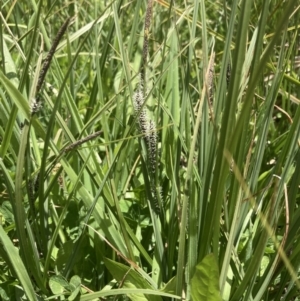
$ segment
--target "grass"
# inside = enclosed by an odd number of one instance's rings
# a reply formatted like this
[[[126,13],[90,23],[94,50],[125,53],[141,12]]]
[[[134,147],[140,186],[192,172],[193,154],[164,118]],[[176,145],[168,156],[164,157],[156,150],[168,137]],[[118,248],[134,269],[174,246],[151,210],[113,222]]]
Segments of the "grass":
[[[96,300],[105,299],[160,300],[164,299],[223,300],[299,300],[300,284],[299,200],[300,168],[299,135],[300,131],[299,86],[299,13],[296,0],[286,2],[253,0],[168,2],[162,0],[150,1],[49,1],[35,2],[1,2],[0,74],[0,295],[3,300]],[[56,39],[64,22],[66,27]]]

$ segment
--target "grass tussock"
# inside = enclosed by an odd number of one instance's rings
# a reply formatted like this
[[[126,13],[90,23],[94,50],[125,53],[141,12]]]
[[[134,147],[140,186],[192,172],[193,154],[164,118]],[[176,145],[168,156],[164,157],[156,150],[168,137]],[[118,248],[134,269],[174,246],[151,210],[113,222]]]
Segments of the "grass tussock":
[[[299,8],[296,0],[284,2],[267,0],[217,1],[113,1],[34,2],[19,1],[1,3],[0,29],[0,295],[2,300],[69,300],[136,299],[159,300],[167,299],[248,301],[299,300],[300,246],[299,236],[300,210],[299,186],[300,180]]]

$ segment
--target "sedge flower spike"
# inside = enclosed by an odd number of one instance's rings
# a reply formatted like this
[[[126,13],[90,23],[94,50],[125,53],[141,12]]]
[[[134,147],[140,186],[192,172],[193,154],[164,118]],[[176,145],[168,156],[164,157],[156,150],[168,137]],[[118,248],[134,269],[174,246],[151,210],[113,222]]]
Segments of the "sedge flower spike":
[[[143,80],[143,76],[140,74],[138,86],[133,96],[133,104],[135,113],[137,116],[137,122],[139,125],[140,132],[141,132],[146,143],[147,148],[148,162],[149,170],[151,174],[150,178],[151,184],[151,190],[154,201],[153,208],[157,214],[160,212],[160,208],[157,199],[155,185],[156,158],[157,142],[156,125],[154,121],[150,119],[145,108],[144,103],[146,99]]]

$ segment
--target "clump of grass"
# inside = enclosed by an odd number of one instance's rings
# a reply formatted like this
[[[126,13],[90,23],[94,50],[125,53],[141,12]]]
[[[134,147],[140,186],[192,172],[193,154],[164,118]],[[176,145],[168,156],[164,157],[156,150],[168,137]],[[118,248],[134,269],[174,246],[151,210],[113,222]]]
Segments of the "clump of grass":
[[[155,176],[157,163],[156,159],[157,153],[157,133],[156,125],[154,121],[150,119],[149,115],[146,109],[146,102],[148,98],[147,79],[147,70],[149,50],[149,40],[151,20],[152,16],[153,4],[153,0],[149,0],[147,4],[144,27],[144,33],[143,44],[142,59],[139,76],[138,77],[139,82],[136,90],[133,96],[133,103],[139,126],[139,128],[145,140],[147,148],[147,153],[148,165],[150,173],[150,180],[151,190],[153,202],[153,208],[158,215],[160,212],[160,207],[156,189],[155,184]]]
[[[299,293],[299,199],[300,165],[299,156],[300,114],[298,96],[299,80],[297,76],[298,36],[299,19],[296,0],[280,3],[272,1],[234,0],[230,2],[200,1],[169,3],[165,1],[108,2],[94,1],[87,5],[59,0],[54,3],[17,1],[1,3],[0,26],[0,144],[0,293],[3,300],[17,300],[24,294],[28,300],[65,299],[93,300],[118,294],[134,300],[142,296],[151,301],[169,298],[257,301],[297,300]],[[62,34],[60,27],[66,20],[66,13],[77,16],[72,29]],[[44,106],[40,115],[30,113],[31,93]],[[43,64],[39,43],[45,44],[50,51]],[[163,187],[163,207],[154,190],[155,184]],[[132,70],[139,70],[136,90],[132,88]],[[39,187],[26,187],[39,174]],[[57,92],[53,95],[41,87],[51,84]],[[137,124],[142,139],[137,139],[132,133]],[[148,102],[155,95],[155,110],[150,110]],[[133,103],[135,119],[132,114],[128,95]],[[18,124],[25,119],[24,129],[20,131]],[[153,84],[150,91],[147,84],[150,77]],[[188,158],[183,167],[181,157]],[[34,73],[41,64],[43,71]],[[59,41],[55,38],[57,32],[61,33]],[[150,209],[145,201],[151,200]],[[43,89],[43,99],[39,98]]]

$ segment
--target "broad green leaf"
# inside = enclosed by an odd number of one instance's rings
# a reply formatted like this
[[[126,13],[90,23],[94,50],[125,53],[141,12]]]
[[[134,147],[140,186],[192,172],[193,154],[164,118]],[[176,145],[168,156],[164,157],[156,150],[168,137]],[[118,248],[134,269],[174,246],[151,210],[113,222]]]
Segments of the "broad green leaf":
[[[70,288],[70,286],[66,279],[63,276],[59,275],[54,275],[56,276],[52,276],[49,281],[49,286],[53,294],[61,294],[67,290],[71,289]]]
[[[72,292],[68,299],[69,300],[71,301],[75,299],[79,293],[80,292],[81,284],[81,280],[79,276],[76,275],[72,277],[70,281],[70,286],[69,286]]]
[[[194,275],[191,281],[191,292],[193,301],[222,301],[219,289],[219,275],[218,266],[215,259],[213,254],[209,254],[196,266],[196,270]]]
[[[116,280],[123,283],[123,288],[136,288],[149,289],[153,289],[149,283],[138,273],[134,269],[106,258],[103,259],[103,260],[107,268]],[[143,300],[156,301],[162,300],[160,296],[149,295],[135,294],[129,294],[128,296],[134,301],[139,301]]]

